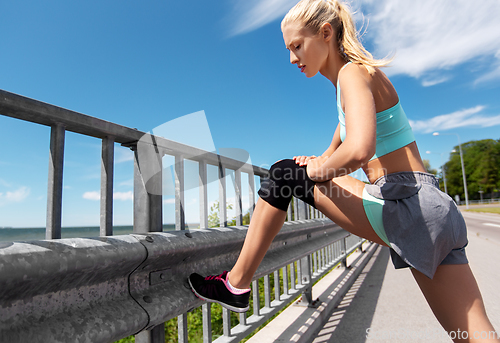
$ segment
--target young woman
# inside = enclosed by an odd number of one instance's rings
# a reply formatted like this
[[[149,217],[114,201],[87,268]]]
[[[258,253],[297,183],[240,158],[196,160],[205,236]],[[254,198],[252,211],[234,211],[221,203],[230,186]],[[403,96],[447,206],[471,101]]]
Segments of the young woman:
[[[391,257],[396,268],[409,267],[435,315],[446,331],[469,331],[471,339],[474,331],[494,331],[485,311],[480,292],[465,255],[467,236],[465,222],[451,198],[440,191],[436,178],[425,170],[410,126],[393,85],[379,68],[387,65],[387,61],[374,59],[359,41],[352,17],[345,5],[335,0],[302,0],[289,11],[281,25],[286,48],[290,51],[290,62],[297,65],[308,78],[320,73],[336,87],[339,122],[330,145],[321,156],[296,156],[292,159],[279,161],[271,167],[269,179],[261,185],[258,200],[240,256],[230,273],[205,277],[193,273],[189,278],[189,283],[197,296],[208,301],[217,302],[236,312],[247,311],[252,278],[273,239],[283,225],[292,194],[317,208],[329,218],[351,233],[391,248]],[[359,168],[363,168],[371,185],[366,184],[347,175]]]

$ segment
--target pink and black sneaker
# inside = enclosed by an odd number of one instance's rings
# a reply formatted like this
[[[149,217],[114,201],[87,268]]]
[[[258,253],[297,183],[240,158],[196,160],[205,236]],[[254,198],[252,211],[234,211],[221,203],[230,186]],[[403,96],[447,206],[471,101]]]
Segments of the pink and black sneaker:
[[[223,274],[204,277],[196,273],[192,274],[187,278],[192,290],[198,298],[205,300],[205,301],[219,303],[224,307],[232,311],[241,313],[242,312],[246,312],[249,308],[250,289],[241,293],[231,291],[227,282],[227,278],[228,272],[224,270]]]

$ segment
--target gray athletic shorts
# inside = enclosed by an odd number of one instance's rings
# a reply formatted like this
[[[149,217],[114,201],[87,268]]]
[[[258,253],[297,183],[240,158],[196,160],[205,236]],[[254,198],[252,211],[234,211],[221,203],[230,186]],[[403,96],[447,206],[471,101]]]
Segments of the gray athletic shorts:
[[[454,202],[448,195],[440,191],[438,181],[434,175],[420,172],[400,172],[381,177],[372,184],[365,187],[365,191],[373,197],[383,200],[382,213],[383,228],[391,248],[391,257],[395,268],[412,267],[432,279],[437,268],[441,264],[468,264],[465,249],[468,242],[465,222]]]

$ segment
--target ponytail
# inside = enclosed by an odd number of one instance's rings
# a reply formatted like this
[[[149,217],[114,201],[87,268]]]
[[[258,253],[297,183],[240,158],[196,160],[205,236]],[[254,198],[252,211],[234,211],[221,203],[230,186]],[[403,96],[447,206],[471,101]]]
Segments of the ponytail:
[[[323,24],[330,23],[332,27],[337,34],[337,41],[341,56],[347,61],[364,65],[370,74],[375,73],[375,67],[384,67],[391,61],[387,59],[377,59],[373,58],[372,54],[366,50],[358,38],[358,33],[349,8],[344,4],[337,0],[300,0],[287,14],[284,18],[281,24],[282,30],[286,24],[297,21],[303,22],[305,27],[311,30],[314,34],[318,34]]]

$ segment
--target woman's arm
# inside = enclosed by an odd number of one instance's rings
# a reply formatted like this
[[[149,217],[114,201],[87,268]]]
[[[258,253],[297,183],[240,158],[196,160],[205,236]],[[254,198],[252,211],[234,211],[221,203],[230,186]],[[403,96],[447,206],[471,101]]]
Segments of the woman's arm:
[[[375,103],[371,87],[371,77],[363,66],[352,64],[342,70],[340,81],[342,101],[344,105],[346,133],[346,137],[343,143],[338,145],[332,152],[330,156],[327,154],[309,161],[307,168],[308,174],[311,179],[317,182],[327,181],[335,177],[349,174],[367,163],[375,153],[376,145],[376,116]],[[330,151],[329,147],[325,153]]]

